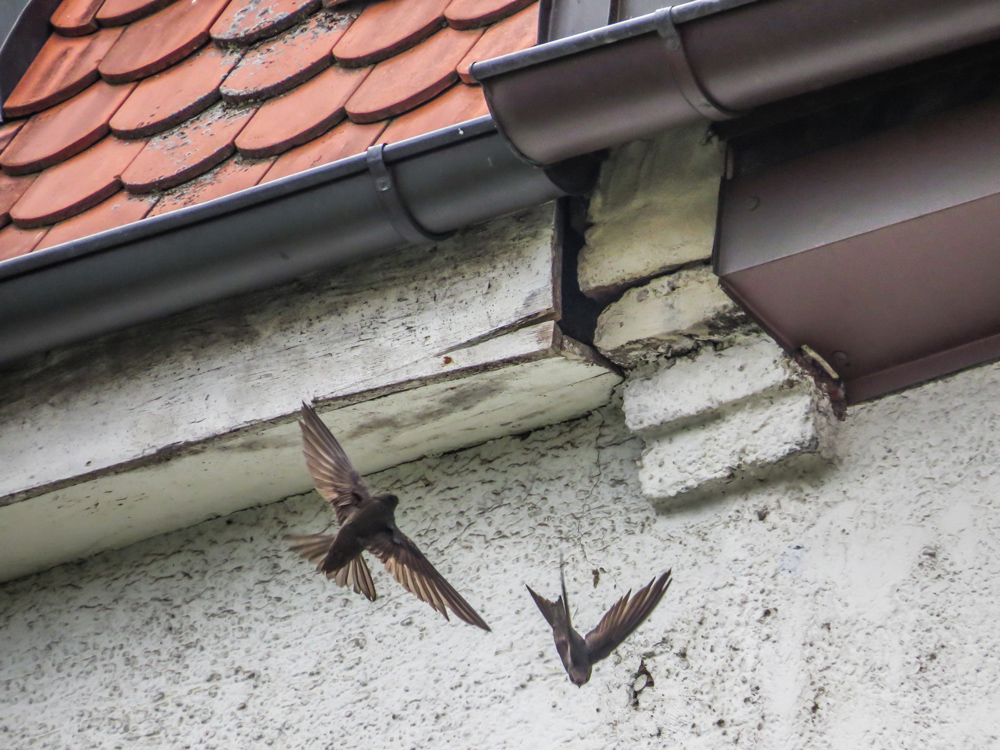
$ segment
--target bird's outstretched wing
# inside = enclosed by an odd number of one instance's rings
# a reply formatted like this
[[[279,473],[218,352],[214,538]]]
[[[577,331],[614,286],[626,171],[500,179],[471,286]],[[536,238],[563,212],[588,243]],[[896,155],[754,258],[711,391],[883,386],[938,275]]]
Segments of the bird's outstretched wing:
[[[659,603],[671,582],[671,571],[668,571],[636,593],[633,598],[630,591],[613,605],[594,629],[585,638],[592,663],[604,659],[634,631],[651,613]]]
[[[558,629],[565,631],[568,625],[567,610],[562,596],[554,602],[546,599],[535,592],[528,585],[526,587],[532,597],[538,608],[554,631]]]
[[[448,619],[447,609],[450,608],[461,620],[490,632],[489,627],[478,614],[432,565],[408,537],[397,530],[379,536],[369,543],[369,551],[378,556],[397,581],[421,600],[429,604]]]
[[[290,548],[317,566],[317,572],[323,572],[328,579],[332,578],[340,587],[349,586],[357,593],[361,593],[371,601],[375,601],[377,596],[371,574],[364,559],[359,555],[351,559],[347,564],[336,570],[324,571],[324,563],[335,538],[331,535],[315,534],[317,535],[287,535],[283,538],[296,543]]]
[[[568,641],[568,635],[572,628],[564,575],[564,563],[560,555],[560,567],[561,597],[554,602],[550,601],[539,595],[526,585],[528,590],[542,614],[553,629],[557,645],[561,647],[561,641]]]
[[[339,524],[343,524],[357,505],[370,497],[369,491],[338,442],[310,405],[303,402],[300,425],[303,437],[303,449],[308,470],[320,495],[334,506]]]

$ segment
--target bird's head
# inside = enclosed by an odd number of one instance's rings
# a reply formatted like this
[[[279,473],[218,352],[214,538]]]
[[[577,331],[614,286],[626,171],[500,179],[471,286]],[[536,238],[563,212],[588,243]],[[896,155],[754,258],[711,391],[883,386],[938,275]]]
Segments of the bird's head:
[[[592,667],[590,664],[580,665],[573,664],[568,670],[568,672],[571,682],[577,686],[580,687],[589,681],[592,671]]]
[[[394,511],[399,503],[398,497],[390,493],[378,495],[378,499],[383,505],[387,506]]]

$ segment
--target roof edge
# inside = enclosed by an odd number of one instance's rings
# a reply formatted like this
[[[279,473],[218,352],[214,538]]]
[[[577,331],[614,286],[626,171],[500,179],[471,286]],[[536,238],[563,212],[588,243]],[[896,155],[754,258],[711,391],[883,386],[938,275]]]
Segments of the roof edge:
[[[675,126],[707,119],[726,119],[758,106],[1000,38],[1000,5],[993,0],[889,0],[876,4],[863,0],[830,3],[825,0],[696,0],[473,65],[472,76],[483,85],[491,112],[506,140],[527,161],[538,164],[550,163],[649,136]],[[781,22],[794,15],[796,25]]]
[[[0,364],[162,317],[223,298],[264,288],[417,241],[433,241],[463,227],[590,188],[597,174],[595,157],[583,157],[544,169],[524,164],[504,144],[489,116],[377,149],[385,172],[372,168],[372,154],[361,154],[211,201],[22,256],[0,264]],[[394,196],[386,203],[384,180]]]

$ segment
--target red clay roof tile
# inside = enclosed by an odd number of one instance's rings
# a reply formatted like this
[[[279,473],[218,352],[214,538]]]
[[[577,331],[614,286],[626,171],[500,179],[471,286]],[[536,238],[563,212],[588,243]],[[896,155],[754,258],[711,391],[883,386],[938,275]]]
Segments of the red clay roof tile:
[[[481,87],[458,84],[428,103],[392,121],[380,139],[387,143],[393,143],[490,114]]]
[[[445,25],[444,12],[450,0],[381,0],[368,6],[333,50],[333,54],[342,65],[356,67],[370,65],[390,57],[410,48],[431,35]]]
[[[244,155],[252,157],[272,156],[309,141],[326,131],[346,116],[345,103],[371,71],[371,68],[351,69],[332,67],[285,95],[269,100],[261,107],[236,140],[236,146]]]
[[[68,38],[52,34],[4,104],[3,111],[9,117],[18,117],[34,113],[59,103],[78,93],[98,79],[98,64],[123,33],[121,29],[107,29],[84,37]]]
[[[33,228],[58,222],[76,215],[100,202],[119,190],[121,183],[120,176],[143,147],[144,141],[126,141],[109,136],[82,153],[41,173],[11,209],[11,219],[22,228]]]
[[[448,22],[453,28],[460,29],[476,28],[492,24],[505,18],[532,4],[535,0],[452,0],[445,12],[445,16]]]
[[[349,121],[344,121],[327,133],[304,145],[287,152],[278,158],[261,182],[266,182],[294,174],[361,153],[374,143],[386,126],[384,122],[367,125],[359,125]]]
[[[76,216],[52,227],[35,249],[41,249],[65,243],[140,220],[146,216],[156,201],[156,198],[132,196],[125,191],[120,191],[108,199]]]
[[[217,42],[247,44],[275,35],[293,26],[320,7],[320,0],[231,0],[229,5],[210,30],[211,35]]]
[[[153,216],[206,202],[256,185],[272,165],[273,160],[248,160],[237,155],[178,190],[166,192],[149,215]]]
[[[253,108],[234,109],[224,103],[219,103],[181,125],[152,138],[141,152],[122,174],[122,180],[130,192],[136,194],[174,187],[207,171],[229,157],[235,149],[234,142],[236,137],[255,112]]]
[[[318,74],[333,63],[330,51],[350,25],[351,18],[342,13],[323,11],[312,17],[309,21],[278,37],[261,44],[247,54],[221,86],[221,94],[227,101],[238,102],[271,97],[289,90]]]
[[[47,232],[47,228],[27,230],[23,230],[15,226],[11,225],[0,230],[0,261],[6,260],[26,254],[32,251]]]
[[[99,65],[100,75],[111,83],[122,83],[138,80],[163,70],[186,57],[209,40],[209,29],[230,0],[175,0],[172,5],[127,27],[121,37],[108,52]]]
[[[0,154],[18,133],[25,123],[25,120],[17,120],[0,125]]]
[[[458,66],[458,72],[463,81],[470,84],[475,83],[468,71],[472,63],[504,55],[534,46],[537,42],[539,7],[537,3],[513,16],[489,28]]]
[[[90,34],[98,30],[98,24],[94,16],[105,0],[64,0],[50,18],[51,25],[63,36],[80,36]]]
[[[134,22],[150,15],[166,7],[176,0],[106,0],[97,14],[97,21],[103,26],[118,26]]]
[[[58,163],[82,151],[105,136],[109,132],[108,121],[136,85],[112,86],[102,81],[97,81],[84,91],[64,103],[32,116],[0,157],[0,164],[8,174],[21,175],[35,172]]]
[[[359,123],[368,123],[405,112],[431,99],[457,80],[456,67],[483,33],[479,30],[461,32],[450,28],[445,28],[415,47],[377,65],[373,71],[347,103],[346,109],[352,120]]]
[[[141,82],[110,121],[111,130],[122,137],[132,138],[149,136],[179,124],[209,107],[220,99],[218,87],[240,59],[240,52],[228,52],[213,45],[209,45],[181,63]]]
[[[228,0],[176,0],[164,6],[145,0],[106,0],[95,16],[100,0],[65,0],[52,18],[65,28],[53,34],[4,108],[8,118],[40,112],[26,127],[20,122],[0,124],[0,161],[22,169],[43,168],[37,176],[15,177],[0,171],[0,228],[9,208],[16,226],[0,230],[0,252],[23,254],[35,246],[48,247],[140,219],[153,203],[157,214],[200,203],[240,189],[363,153],[377,139],[392,143],[488,114],[480,88],[455,82],[472,62],[533,44],[538,4],[500,23],[499,19],[516,12],[525,0],[349,0],[332,11],[317,10],[317,0]],[[149,144],[107,136],[69,160],[45,167],[102,134],[106,111],[78,104],[109,88],[105,82],[84,91],[98,79],[98,65],[109,81],[127,81],[133,90],[110,120],[112,132],[131,139],[157,135]],[[130,25],[68,40],[63,34],[81,32],[99,18]],[[222,93],[234,100],[274,98],[256,110],[217,103]],[[447,29],[446,16],[454,26],[488,26],[488,33]],[[212,33],[224,44],[196,50]],[[330,67],[336,50],[351,69]],[[246,155],[281,154],[277,159],[249,161]],[[367,60],[383,60],[375,69],[356,70]],[[370,124],[340,120],[345,110]],[[169,192],[137,198],[130,193]],[[27,231],[54,222],[52,230]],[[149,77],[133,87],[133,79]]]
[[[35,176],[16,177],[0,172],[0,227],[10,223],[10,209],[34,181]]]

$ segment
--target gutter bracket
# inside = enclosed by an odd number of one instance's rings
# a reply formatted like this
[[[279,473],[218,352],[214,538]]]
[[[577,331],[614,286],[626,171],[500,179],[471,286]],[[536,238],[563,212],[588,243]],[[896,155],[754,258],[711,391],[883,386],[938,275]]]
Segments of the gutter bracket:
[[[691,66],[683,43],[683,39],[677,28],[673,15],[676,5],[658,10],[654,13],[657,32],[664,41],[664,46],[668,64],[680,91],[689,104],[702,115],[711,120],[720,121],[731,119],[743,113],[726,108],[714,100],[697,79]]]
[[[385,142],[368,148],[366,154],[366,162],[368,170],[373,180],[379,201],[389,221],[396,232],[408,242],[413,244],[440,241],[452,236],[455,232],[434,233],[419,224],[403,201],[392,174],[384,160]]]

